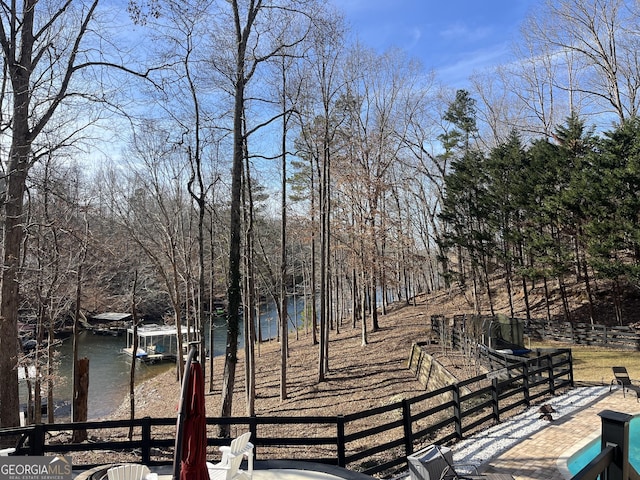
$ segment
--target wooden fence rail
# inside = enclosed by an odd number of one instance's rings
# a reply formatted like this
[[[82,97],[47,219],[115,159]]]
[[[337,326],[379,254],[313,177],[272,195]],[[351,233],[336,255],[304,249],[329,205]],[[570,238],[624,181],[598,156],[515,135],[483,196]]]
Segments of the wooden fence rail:
[[[632,326],[610,326],[586,323],[553,321],[549,322],[543,319],[523,319],[515,318],[511,321],[522,324],[525,332],[530,338],[541,340],[553,340],[571,344],[593,345],[623,349],[640,350],[640,328]],[[442,315],[432,315],[431,320],[432,337],[440,344],[449,348],[463,348],[471,341],[476,344],[486,335],[486,331],[482,332],[482,327],[494,320],[494,316],[462,315],[455,315],[449,318]],[[483,340],[479,343],[488,343]]]
[[[596,324],[564,322],[554,322],[550,323],[544,320],[538,319],[532,319],[527,324],[528,330],[532,337],[544,339],[563,341],[567,343],[604,346],[608,347],[640,350],[640,329],[630,326],[608,326]]]
[[[391,474],[406,467],[406,456],[425,445],[433,443],[441,444],[460,439],[500,421],[504,415],[520,407],[529,406],[536,399],[573,385],[571,354],[561,351],[506,366],[502,369],[381,407],[343,416],[316,416],[208,418],[210,455],[214,455],[215,448],[230,441],[210,434],[217,426],[228,425],[239,432],[251,430],[257,460],[306,460],[338,465],[368,474]],[[0,430],[0,445],[6,437],[17,439],[17,455],[72,454],[96,450],[107,451],[114,456],[135,455],[135,460],[150,465],[171,464],[175,437],[175,418],[148,418],[144,419],[57,424],[43,424]],[[71,443],[71,430],[88,430],[90,442]],[[75,468],[86,469],[97,465],[88,463],[75,464]],[[131,426],[135,433],[130,441],[127,432]],[[291,433],[297,431],[303,432],[296,436]]]

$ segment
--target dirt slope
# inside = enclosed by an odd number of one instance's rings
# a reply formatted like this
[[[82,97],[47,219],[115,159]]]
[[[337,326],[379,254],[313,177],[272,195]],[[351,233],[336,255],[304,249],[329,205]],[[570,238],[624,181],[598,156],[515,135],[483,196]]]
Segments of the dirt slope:
[[[330,372],[325,382],[317,383],[318,346],[312,345],[310,333],[299,332],[299,339],[291,336],[287,380],[288,399],[280,401],[279,344],[272,340],[257,347],[256,415],[334,415],[355,412],[400,400],[421,393],[422,388],[406,367],[412,344],[429,339],[430,316],[434,314],[452,315],[473,312],[472,295],[459,289],[420,296],[415,305],[395,305],[379,318],[380,330],[368,333],[368,345],[362,345],[360,327],[355,329],[346,321],[340,326],[340,333],[331,332],[330,345]],[[171,417],[175,415],[179,390],[174,371],[169,371],[137,387],[136,416]],[[588,321],[588,315],[583,284],[568,285],[573,318]],[[222,359],[217,357],[214,369],[214,391],[207,395],[207,415],[218,416],[220,408],[220,387],[222,372]],[[233,409],[234,416],[243,416],[247,413],[244,398],[244,361],[240,353],[236,379],[236,392]],[[530,303],[533,307],[532,317],[546,317],[546,304],[542,297],[543,290],[541,285],[531,290]],[[599,317],[603,321],[612,321],[610,295],[604,293],[597,296]],[[493,288],[495,312],[509,314],[510,308],[504,291],[498,285]],[[639,311],[637,297],[630,288],[624,305],[629,321],[635,321]],[[557,289],[551,289],[553,301],[552,314],[560,318],[562,310]],[[453,373],[465,376],[465,372],[458,369],[458,359],[441,356],[440,360],[451,365]],[[525,317],[522,293],[515,295],[515,315]],[[127,418],[129,414],[128,399],[111,418]],[[480,302],[486,309],[489,305],[485,294]]]

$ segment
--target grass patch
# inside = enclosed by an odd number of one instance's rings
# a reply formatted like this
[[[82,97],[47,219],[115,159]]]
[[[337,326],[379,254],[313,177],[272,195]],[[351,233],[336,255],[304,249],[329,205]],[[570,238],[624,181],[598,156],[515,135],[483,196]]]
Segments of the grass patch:
[[[626,366],[633,383],[640,385],[640,353],[629,350],[619,350],[607,348],[578,345],[570,345],[551,342],[532,342],[531,348],[571,348],[573,360],[574,381],[578,383],[584,383],[594,385],[609,385],[614,378],[612,370],[612,366]]]

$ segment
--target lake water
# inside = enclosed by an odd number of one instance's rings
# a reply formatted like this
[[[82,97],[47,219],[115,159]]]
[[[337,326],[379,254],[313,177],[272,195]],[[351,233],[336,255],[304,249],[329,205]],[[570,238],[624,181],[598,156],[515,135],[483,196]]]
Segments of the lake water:
[[[126,335],[118,337],[97,335],[84,331],[79,335],[79,358],[89,357],[89,384],[88,413],[89,419],[103,418],[111,413],[122,403],[129,391],[130,357],[120,352],[126,345]],[[60,347],[60,374],[64,383],[54,386],[54,398],[56,403],[65,403],[69,405],[72,395],[71,381],[72,343],[71,339],[66,339]],[[175,368],[175,364],[170,362],[154,364],[145,364],[139,361],[136,367],[136,384],[167,370]],[[263,339],[275,338],[277,334],[277,313],[273,307],[264,309],[260,317]],[[216,321],[214,329],[214,355],[223,355],[226,345],[226,324],[222,321]],[[288,304],[290,316],[297,319],[300,325],[304,302],[299,300],[295,304],[291,298]],[[26,388],[21,381],[21,403],[26,403]],[[242,333],[239,339],[239,348],[244,347]],[[69,415],[68,409],[61,408],[61,415]]]

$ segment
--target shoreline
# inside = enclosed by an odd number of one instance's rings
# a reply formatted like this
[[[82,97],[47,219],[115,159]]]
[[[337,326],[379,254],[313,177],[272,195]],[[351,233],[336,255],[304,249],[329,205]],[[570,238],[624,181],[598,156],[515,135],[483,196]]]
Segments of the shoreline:
[[[317,345],[313,345],[310,333],[292,332],[289,339],[290,352],[287,367],[287,399],[280,401],[280,343],[272,339],[256,345],[256,388],[255,415],[309,415],[320,409],[326,414],[347,414],[385,404],[390,399],[405,398],[421,393],[424,389],[407,367],[413,343],[427,339],[430,328],[424,302],[419,302],[417,306],[401,305],[380,318],[380,330],[368,333],[368,345],[362,346],[361,329],[342,324],[339,334],[332,330],[329,348],[330,371],[324,382],[317,383]],[[176,416],[181,387],[176,378],[175,369],[171,368],[135,386],[135,418],[147,416],[158,418]],[[207,416],[219,416],[218,411],[221,407],[221,387],[225,356],[215,356],[214,360],[213,390],[209,388],[209,360],[205,366],[205,395]],[[238,349],[232,416],[247,416],[244,390],[244,349]],[[111,420],[130,418],[128,393],[112,413],[101,418]]]

